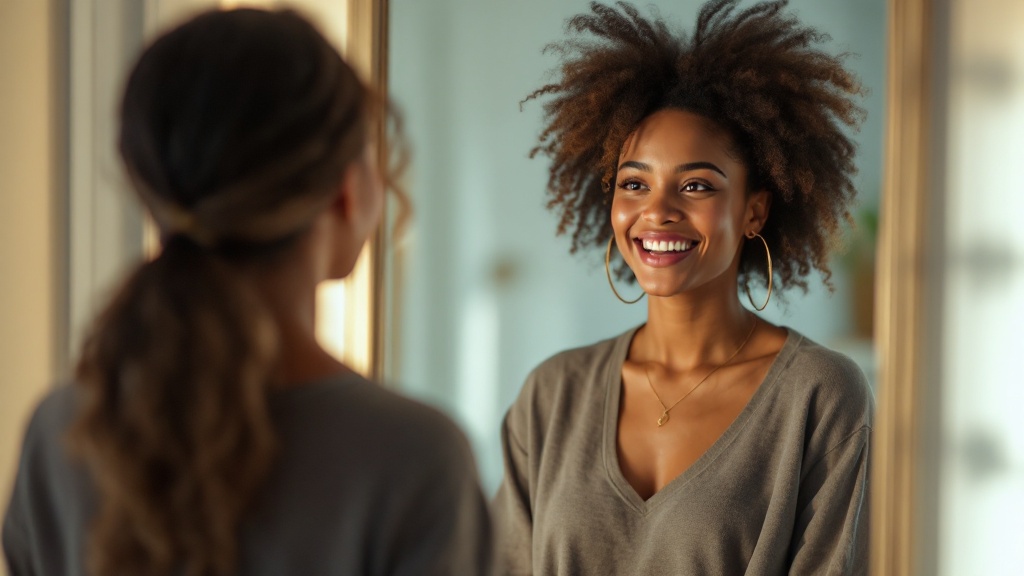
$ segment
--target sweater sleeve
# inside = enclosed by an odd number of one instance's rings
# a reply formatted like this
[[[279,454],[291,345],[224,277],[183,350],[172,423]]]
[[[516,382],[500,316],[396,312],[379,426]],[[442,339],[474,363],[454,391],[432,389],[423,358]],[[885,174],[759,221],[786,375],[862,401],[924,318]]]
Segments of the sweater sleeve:
[[[40,565],[39,546],[58,544],[60,526],[57,514],[49,489],[48,463],[56,459],[49,453],[53,448],[48,428],[53,427],[57,416],[55,409],[62,394],[53,394],[37,406],[30,420],[25,433],[11,496],[3,522],[2,535],[3,550],[10,576],[30,576],[46,573],[47,569]]]
[[[423,451],[433,462],[423,462],[413,474],[419,485],[404,498],[393,498],[394,514],[389,514],[393,523],[384,526],[382,531],[390,542],[381,548],[384,558],[381,564],[389,567],[383,572],[389,576],[445,576],[450,575],[489,576],[492,568],[492,532],[489,511],[478,482],[476,468],[470,447],[461,434],[453,432],[447,437],[434,442],[447,449],[439,450],[424,446]]]
[[[504,464],[504,475],[494,500],[492,508],[497,528],[498,550],[496,560],[497,574],[501,576],[518,576],[532,574],[532,534],[533,526],[528,469],[528,453],[512,429],[514,420],[513,407],[503,422],[501,435]]]
[[[30,535],[31,514],[28,510],[28,493],[29,484],[27,476],[26,458],[23,450],[23,454],[16,478],[12,495],[3,523],[2,536],[3,553],[5,557],[8,571],[11,576],[30,576],[36,574],[31,562]]]
[[[560,467],[565,465],[565,446],[553,447],[555,440],[564,438],[564,432],[555,422],[564,424],[568,419],[558,417],[577,406],[599,406],[593,399],[605,397],[604,377],[609,358],[616,345],[626,346],[635,330],[630,330],[623,335],[581,348],[559,352],[538,365],[527,377],[517,398],[508,410],[501,428],[504,474],[492,504],[492,515],[495,520],[497,541],[496,572],[497,576],[531,576],[535,571],[550,570],[544,567],[553,559],[541,554],[540,533],[553,518],[549,508],[547,517],[535,513],[544,505],[537,503],[549,493],[540,479],[541,463],[547,458],[558,460]],[[568,474],[579,474],[570,467]]]
[[[826,453],[824,457],[811,468],[801,484],[798,503],[799,509],[791,549],[791,574],[859,575],[868,573],[869,503],[868,499],[870,426],[863,426]]]

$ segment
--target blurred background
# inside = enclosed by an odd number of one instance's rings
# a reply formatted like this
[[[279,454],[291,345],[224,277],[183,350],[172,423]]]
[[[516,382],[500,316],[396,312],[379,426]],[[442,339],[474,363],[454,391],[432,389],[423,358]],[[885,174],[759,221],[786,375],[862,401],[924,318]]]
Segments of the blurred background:
[[[565,18],[586,9],[585,0],[389,0],[387,56],[389,93],[404,110],[415,157],[408,182],[414,205],[412,229],[388,249],[389,273],[379,291],[390,303],[384,382],[443,409],[463,427],[476,449],[484,489],[493,492],[501,473],[498,434],[501,419],[530,369],[557,351],[611,337],[644,320],[646,301],[627,307],[606,286],[601,253],[568,254],[569,239],[554,236],[556,221],[545,209],[546,162],[526,159],[540,128],[541,106],[518,102],[546,80],[555,61],[541,47],[563,36]],[[930,51],[920,56],[931,77],[927,200],[920,208],[927,232],[920,259],[928,280],[920,305],[926,320],[919,341],[898,343],[921,357],[920,382],[894,382],[920,391],[918,413],[904,424],[922,438],[917,455],[914,574],[971,575],[1018,574],[1024,563],[1024,340],[1024,170],[1024,3],[1020,0],[929,0]],[[340,46],[348,29],[344,0],[237,2],[209,0],[0,0],[0,507],[5,506],[24,426],[35,402],[52,386],[67,379],[83,328],[126,268],[147,250],[143,219],[128,198],[113,147],[115,105],[125,71],[148,36],[196,10],[217,5],[292,5],[310,14]],[[885,41],[895,0],[790,0],[800,19],[832,35],[830,50],[856,54],[848,62],[871,92],[864,102],[869,117],[859,133],[859,201],[846,252],[833,263],[835,293],[815,283],[810,293],[774,298],[766,316],[854,357],[874,383],[878,361],[873,335],[876,242],[886,159],[889,49]],[[653,4],[669,22],[689,29],[700,1],[658,0]],[[326,310],[323,331],[337,348],[345,345],[336,334],[341,306]]]

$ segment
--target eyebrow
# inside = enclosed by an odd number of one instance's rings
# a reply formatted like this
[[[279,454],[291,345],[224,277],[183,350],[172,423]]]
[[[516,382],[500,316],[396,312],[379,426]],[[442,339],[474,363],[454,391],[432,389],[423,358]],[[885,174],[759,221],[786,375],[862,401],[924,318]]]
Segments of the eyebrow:
[[[677,166],[674,171],[677,174],[704,169],[711,170],[720,174],[724,177],[727,177],[722,170],[711,162],[692,162]],[[654,172],[649,164],[635,161],[626,161],[619,166],[619,170],[626,168],[632,168],[646,172]]]

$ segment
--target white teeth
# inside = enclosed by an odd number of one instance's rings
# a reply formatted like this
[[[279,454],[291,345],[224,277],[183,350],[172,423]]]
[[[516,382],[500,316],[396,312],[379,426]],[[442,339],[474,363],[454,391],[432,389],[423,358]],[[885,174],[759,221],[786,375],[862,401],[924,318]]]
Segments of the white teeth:
[[[689,241],[676,241],[672,242],[664,241],[655,241],[644,239],[642,243],[643,248],[649,251],[666,252],[679,252],[689,250],[693,245],[693,243]]]

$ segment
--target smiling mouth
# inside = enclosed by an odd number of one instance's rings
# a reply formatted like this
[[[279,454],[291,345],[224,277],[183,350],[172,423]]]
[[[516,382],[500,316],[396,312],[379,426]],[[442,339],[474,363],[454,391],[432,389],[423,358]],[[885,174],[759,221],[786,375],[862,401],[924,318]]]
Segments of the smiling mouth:
[[[688,252],[697,246],[698,242],[694,241],[662,241],[643,239],[636,239],[635,241],[641,248],[649,253],[657,255]]]

